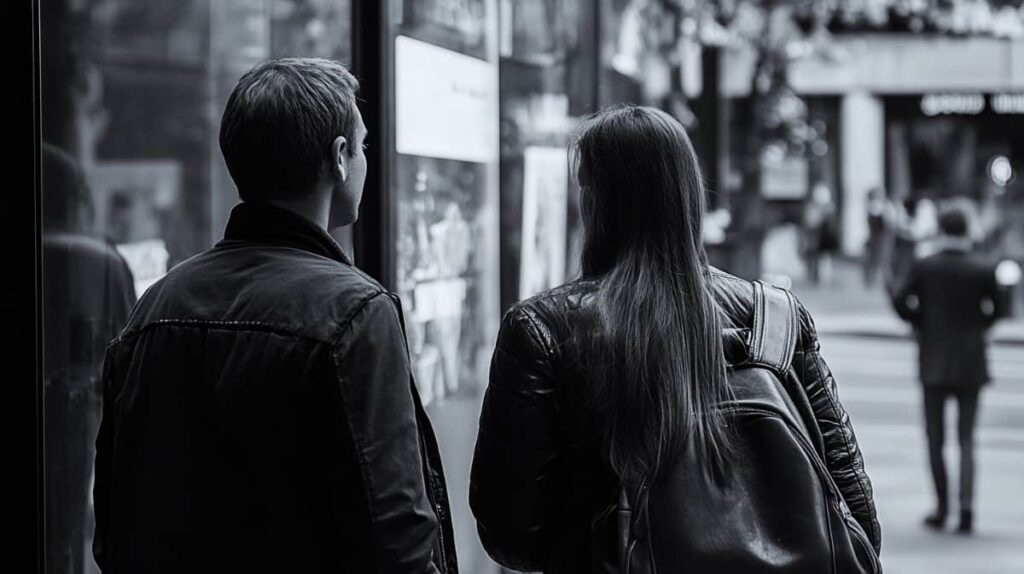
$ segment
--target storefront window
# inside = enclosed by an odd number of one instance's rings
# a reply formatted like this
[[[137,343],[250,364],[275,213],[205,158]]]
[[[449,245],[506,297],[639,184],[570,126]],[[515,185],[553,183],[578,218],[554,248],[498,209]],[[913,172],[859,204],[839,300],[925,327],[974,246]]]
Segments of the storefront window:
[[[590,24],[595,16],[593,3],[573,1],[530,0],[513,2],[507,0],[501,3],[501,211],[502,308],[563,282],[577,274],[579,241],[578,191],[568,165],[568,145],[582,115],[597,110],[597,90],[595,30]]]
[[[885,100],[887,122],[888,172],[890,196],[903,202],[909,214],[952,202],[966,203],[972,216],[971,234],[993,260],[1020,258],[1024,253],[1024,243],[1020,229],[1024,228],[1024,182],[1018,176],[1024,168],[1024,148],[1018,135],[1024,128],[1024,116],[1017,107],[1007,106],[1005,102],[1022,101],[1020,94],[936,93],[914,96],[889,96]]]
[[[76,573],[97,571],[91,555],[92,524],[91,489],[95,438],[101,405],[100,373],[105,345],[119,332],[135,300],[169,268],[215,243],[238,196],[221,160],[217,137],[219,119],[228,95],[238,78],[254,64],[272,56],[323,56],[347,62],[351,53],[350,0],[240,0],[231,2],[131,0],[44,0],[40,4],[43,244],[43,320],[45,487],[45,552],[47,572]]]
[[[391,12],[394,77],[394,143],[392,176],[395,277],[404,308],[413,369],[422,402],[426,405],[438,437],[449,488],[460,568],[467,572],[489,572],[496,568],[481,548],[468,504],[468,481],[478,416],[499,317],[498,284],[498,112],[497,3],[493,0],[391,0]]]

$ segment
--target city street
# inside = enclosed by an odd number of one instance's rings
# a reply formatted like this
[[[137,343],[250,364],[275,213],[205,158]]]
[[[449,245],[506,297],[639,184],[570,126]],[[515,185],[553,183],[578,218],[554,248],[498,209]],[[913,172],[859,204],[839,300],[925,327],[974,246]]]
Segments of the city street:
[[[832,283],[813,287],[800,277],[801,268],[790,259],[774,260],[773,271],[795,277],[793,291],[813,315],[821,341],[823,355],[836,377],[840,397],[850,413],[873,484],[883,530],[882,562],[888,574],[980,574],[1024,571],[1024,505],[1019,501],[1024,474],[1024,320],[1019,316],[996,324],[989,356],[992,383],[981,395],[977,435],[975,533],[967,538],[954,533],[956,516],[951,514],[946,533],[935,533],[922,526],[922,517],[932,509],[934,498],[927,461],[921,393],[917,369],[917,348],[907,326],[894,315],[882,288],[864,288],[857,264],[838,261]],[[958,464],[955,405],[947,404],[946,461],[953,503],[957,492]]]
[[[837,379],[840,397],[851,415],[873,484],[883,530],[882,562],[887,573],[969,574],[1024,572],[1024,509],[1019,500],[1024,470],[1024,345],[994,345],[989,360],[994,383],[982,394],[977,435],[976,532],[971,538],[954,534],[955,520],[947,522],[948,533],[935,533],[922,527],[921,520],[934,503],[927,464],[916,361],[916,348],[913,341],[859,336],[823,335],[822,352]],[[957,470],[955,406],[947,406],[947,443],[946,460],[955,499]]]

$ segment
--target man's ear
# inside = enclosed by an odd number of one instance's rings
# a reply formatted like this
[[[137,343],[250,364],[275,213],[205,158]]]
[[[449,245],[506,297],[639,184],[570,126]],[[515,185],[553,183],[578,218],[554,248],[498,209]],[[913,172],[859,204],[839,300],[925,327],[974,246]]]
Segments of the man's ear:
[[[348,180],[348,157],[349,141],[343,136],[338,136],[332,143],[332,160],[331,165],[332,171],[337,178],[338,176],[343,183]]]

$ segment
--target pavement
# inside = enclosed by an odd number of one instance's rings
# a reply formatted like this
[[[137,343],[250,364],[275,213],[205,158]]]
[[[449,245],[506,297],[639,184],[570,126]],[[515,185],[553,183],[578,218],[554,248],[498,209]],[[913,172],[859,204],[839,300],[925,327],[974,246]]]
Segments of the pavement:
[[[874,489],[875,500],[883,530],[882,563],[886,573],[907,574],[987,574],[1024,572],[1024,429],[1024,352],[1017,345],[993,344],[989,357],[994,381],[981,395],[976,443],[976,530],[973,536],[962,536],[949,532],[935,533],[923,527],[920,520],[933,508],[934,498],[927,461],[920,388],[917,381],[916,346],[912,340],[890,339],[844,334],[821,334],[822,354],[836,378],[839,396],[850,415]],[[947,406],[946,461],[955,511],[958,459],[954,406]]]
[[[935,505],[927,460],[920,385],[917,374],[917,348],[910,327],[896,316],[882,286],[865,287],[857,262],[835,261],[830,281],[818,286],[807,281],[799,264],[776,244],[774,255],[766,255],[767,278],[786,284],[813,315],[822,345],[822,354],[836,378],[840,399],[849,411],[873,486],[883,533],[882,564],[888,574],[985,574],[1024,572],[1024,325],[1024,314],[1018,297],[1015,316],[997,323],[990,333],[989,367],[994,380],[981,395],[976,442],[976,531],[971,537],[947,532],[936,533],[923,527],[921,520]],[[958,454],[954,406],[947,406],[946,461],[954,503],[957,490]]]

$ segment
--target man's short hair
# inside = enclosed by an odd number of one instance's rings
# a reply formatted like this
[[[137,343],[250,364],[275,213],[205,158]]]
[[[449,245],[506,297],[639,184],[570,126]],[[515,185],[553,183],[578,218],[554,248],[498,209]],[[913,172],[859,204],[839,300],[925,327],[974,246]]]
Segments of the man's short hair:
[[[968,221],[967,216],[964,210],[958,207],[951,207],[942,210],[938,217],[938,226],[940,231],[944,234],[953,237],[966,237],[968,234]]]
[[[220,145],[227,167],[242,200],[296,198],[309,193],[318,180],[322,166],[331,154],[331,143],[340,135],[349,141],[349,155],[354,153],[357,110],[355,94],[359,86],[354,76],[340,63],[324,59],[290,58],[264,62],[246,73],[232,91],[222,118],[220,133]]]

